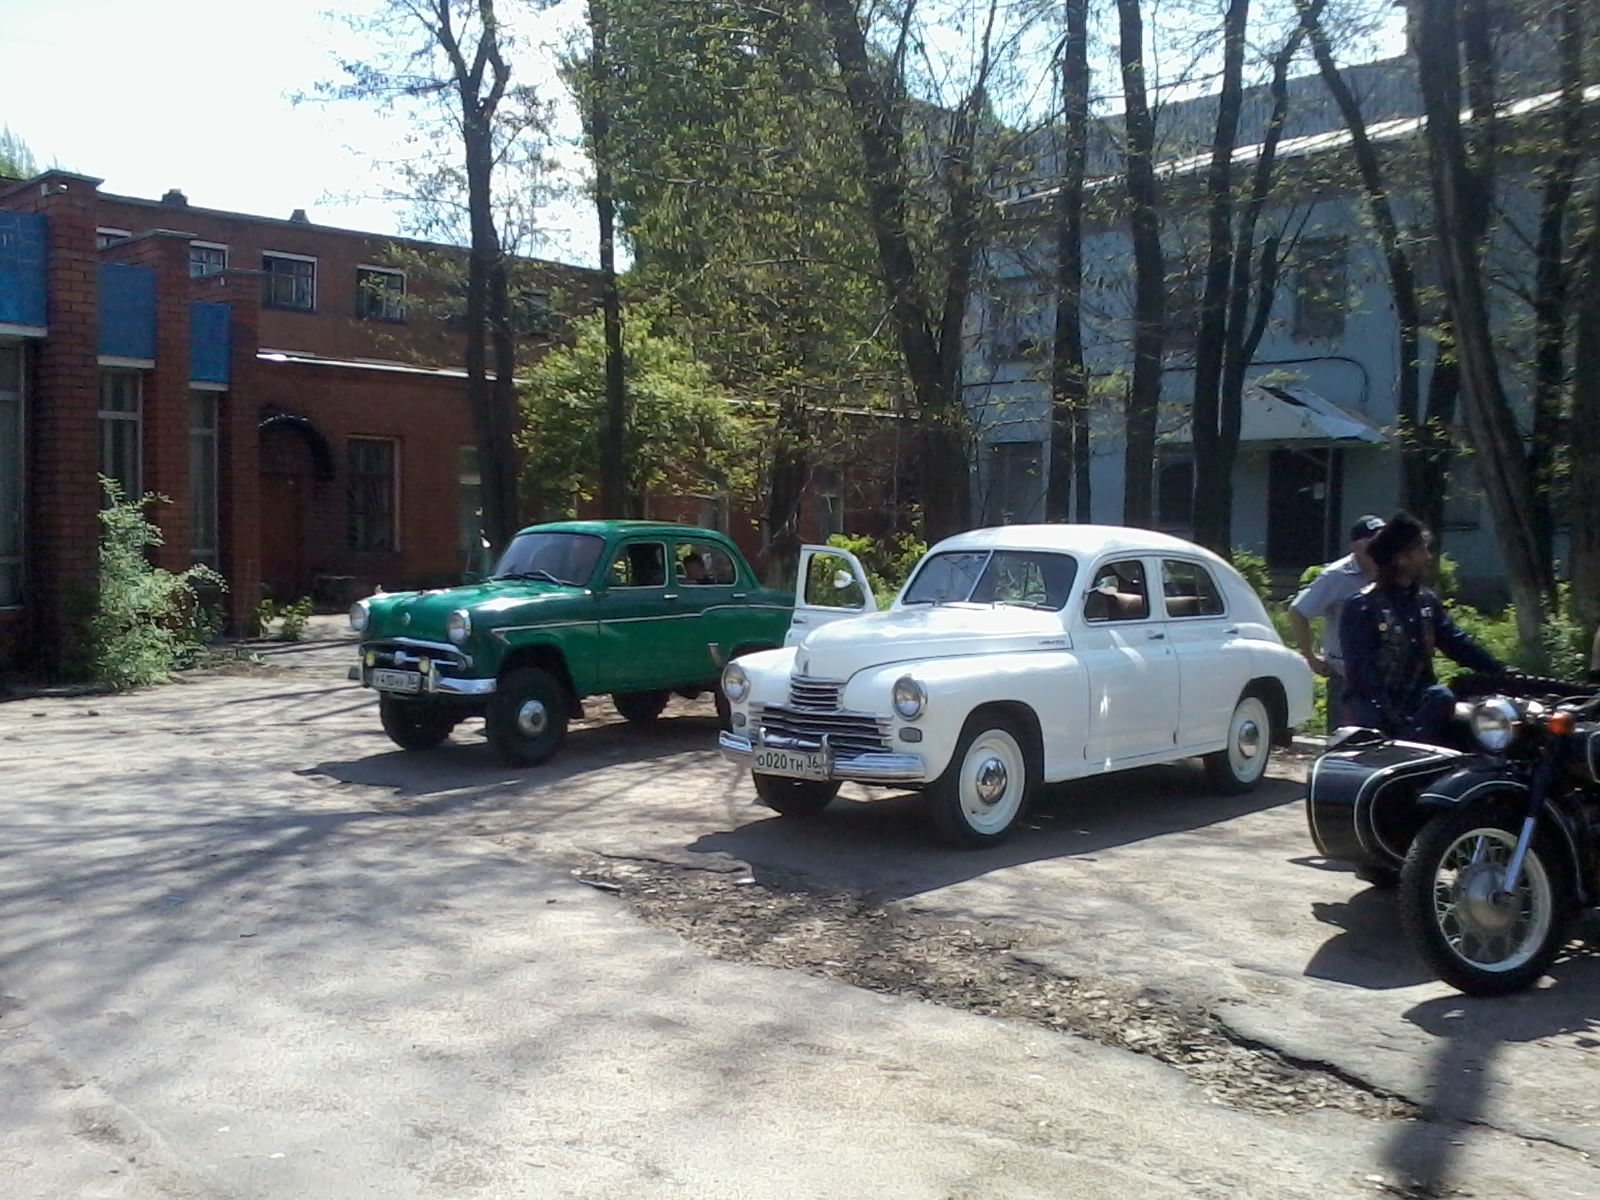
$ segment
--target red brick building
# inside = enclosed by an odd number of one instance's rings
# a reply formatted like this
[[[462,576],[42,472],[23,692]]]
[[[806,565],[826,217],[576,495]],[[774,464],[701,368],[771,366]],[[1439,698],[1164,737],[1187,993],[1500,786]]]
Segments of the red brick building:
[[[281,599],[440,583],[458,578],[476,504],[472,423],[459,364],[461,335],[445,314],[448,286],[422,264],[462,256],[457,249],[313,225],[193,207],[176,191],[157,201],[103,194],[96,180],[61,171],[24,181],[0,180],[0,668],[49,667],[61,660],[67,617],[94,588],[100,496],[96,472],[118,478],[129,493],[158,492],[174,501],[153,510],[166,538],[158,562],[176,570],[196,561],[214,564],[229,581],[227,604],[234,623],[243,623],[264,591]],[[518,269],[525,352],[538,353],[551,341],[551,305],[586,302],[595,274],[580,268],[524,260]]]
[[[284,220],[197,208],[174,190],[158,201],[104,194],[95,179],[56,170],[23,182],[0,178],[0,670],[51,669],[63,659],[72,618],[95,587],[101,498],[97,473],[119,479],[128,493],[157,492],[173,500],[152,512],[166,539],[157,561],[175,571],[197,561],[214,565],[229,582],[226,605],[235,628],[246,623],[263,593],[285,601],[309,594],[332,604],[373,589],[436,585],[459,579],[476,532],[475,450],[458,332],[451,318],[452,283],[438,264],[462,263],[460,249],[312,225],[301,213]],[[893,521],[901,456],[893,423],[845,416],[831,440],[841,461],[815,469],[803,510],[802,536],[886,532]],[[597,276],[582,268],[522,259],[514,268],[524,362],[551,344],[554,311],[588,308]],[[662,497],[649,514],[719,525],[755,557],[764,538],[750,507],[724,498]]]

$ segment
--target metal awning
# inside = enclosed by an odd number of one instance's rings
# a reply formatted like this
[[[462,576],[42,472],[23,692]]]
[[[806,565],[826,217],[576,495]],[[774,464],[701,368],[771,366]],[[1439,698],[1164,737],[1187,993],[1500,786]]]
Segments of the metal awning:
[[[1380,446],[1389,444],[1389,436],[1365,415],[1343,407],[1304,387],[1255,384],[1246,387],[1242,399],[1240,449],[1258,450],[1273,447],[1303,448],[1364,445]],[[1193,441],[1190,413],[1185,409],[1175,414],[1174,423],[1163,431],[1160,440],[1163,444],[1187,444]]]

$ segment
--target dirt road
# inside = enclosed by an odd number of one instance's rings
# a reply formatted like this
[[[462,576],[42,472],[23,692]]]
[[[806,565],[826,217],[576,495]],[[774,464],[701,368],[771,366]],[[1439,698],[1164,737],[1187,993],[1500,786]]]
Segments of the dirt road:
[[[1423,979],[1395,934],[1390,897],[1311,860],[1295,783],[1281,780],[1240,801],[1206,797],[1197,771],[1168,768],[1060,791],[1005,848],[965,855],[934,844],[913,800],[857,794],[809,824],[775,819],[713,752],[709,707],[677,706],[644,734],[597,711],[548,768],[505,770],[470,729],[436,752],[403,754],[381,737],[370,696],[342,682],[349,647],[332,643],[268,655],[269,666],[126,696],[31,699],[0,704],[0,812],[7,831],[0,885],[0,1171],[28,1197],[662,1196],[739,1197],[1591,1196],[1600,1192],[1600,1089],[1595,1088],[1600,961],[1583,953],[1559,966],[1553,986],[1506,1002],[1469,1002]]]

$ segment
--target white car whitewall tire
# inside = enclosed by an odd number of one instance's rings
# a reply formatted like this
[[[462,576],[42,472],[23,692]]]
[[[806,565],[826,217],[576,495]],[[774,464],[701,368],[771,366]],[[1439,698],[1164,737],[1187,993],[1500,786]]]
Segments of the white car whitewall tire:
[[[1005,839],[1028,808],[1038,787],[1037,757],[1029,737],[1010,716],[995,711],[981,711],[968,719],[957,749],[944,773],[923,792],[933,821],[942,838],[956,846],[977,847],[995,844]]]

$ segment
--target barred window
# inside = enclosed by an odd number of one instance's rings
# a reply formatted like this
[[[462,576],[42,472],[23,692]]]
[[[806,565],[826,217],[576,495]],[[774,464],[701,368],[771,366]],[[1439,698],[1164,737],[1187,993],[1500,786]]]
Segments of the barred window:
[[[356,316],[361,319],[394,322],[404,322],[405,316],[406,274],[402,271],[371,267],[357,268]]]
[[[396,443],[390,439],[367,438],[350,438],[347,443],[347,472],[348,548],[355,552],[392,553],[397,549],[396,526]]]

